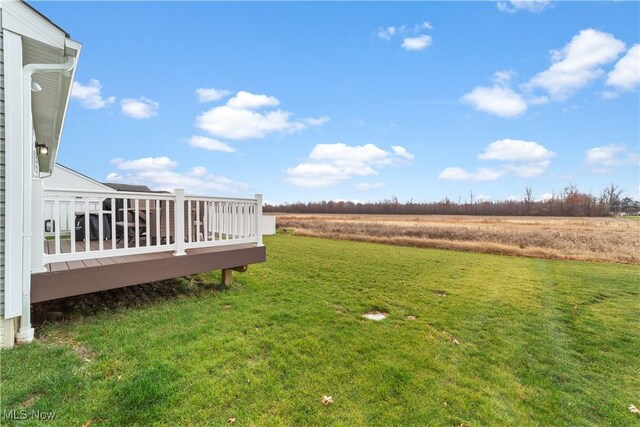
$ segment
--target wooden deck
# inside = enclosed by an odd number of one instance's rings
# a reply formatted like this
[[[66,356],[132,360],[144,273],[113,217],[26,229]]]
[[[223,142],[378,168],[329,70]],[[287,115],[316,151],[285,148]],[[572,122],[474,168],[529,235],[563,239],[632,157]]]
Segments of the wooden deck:
[[[234,245],[189,249],[184,256],[174,256],[172,251],[72,261],[54,263],[45,265],[47,272],[32,274],[31,302],[33,303],[155,281],[220,269],[228,269],[245,266],[254,263],[264,262],[266,258],[266,247],[249,244],[236,244]],[[61,241],[63,252],[70,252],[71,241]],[[76,242],[76,251],[85,251],[84,242]],[[45,244],[45,253],[53,249],[53,243],[48,241]],[[98,241],[92,241],[90,250],[98,250]],[[103,243],[105,248],[111,248],[111,241],[106,239]]]

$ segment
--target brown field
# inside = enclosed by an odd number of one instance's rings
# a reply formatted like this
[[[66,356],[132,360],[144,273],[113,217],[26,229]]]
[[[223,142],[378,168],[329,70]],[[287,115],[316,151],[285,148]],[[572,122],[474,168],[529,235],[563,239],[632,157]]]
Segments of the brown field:
[[[640,221],[617,218],[521,217],[378,215],[299,214],[272,214],[277,216],[277,228],[293,231],[297,235],[362,241],[431,248],[447,249],[553,259],[617,262],[631,264],[640,264]]]

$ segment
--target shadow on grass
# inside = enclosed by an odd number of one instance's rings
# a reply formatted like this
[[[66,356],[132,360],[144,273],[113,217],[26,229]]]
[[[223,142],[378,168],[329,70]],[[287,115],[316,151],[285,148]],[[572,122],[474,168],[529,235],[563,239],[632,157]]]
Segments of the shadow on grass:
[[[162,301],[198,295],[203,293],[225,291],[228,287],[219,283],[216,276],[202,274],[149,283],[87,294],[38,303],[32,305],[32,323],[37,332],[44,324],[56,323],[93,315],[102,311],[109,311],[122,308],[140,307]]]

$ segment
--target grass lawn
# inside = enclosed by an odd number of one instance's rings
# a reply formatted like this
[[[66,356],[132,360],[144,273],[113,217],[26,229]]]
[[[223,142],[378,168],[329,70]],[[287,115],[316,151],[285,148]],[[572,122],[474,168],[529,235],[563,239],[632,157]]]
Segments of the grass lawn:
[[[629,403],[640,407],[640,271],[638,266],[530,259],[280,235],[266,239],[269,262],[251,267],[247,273],[234,275],[235,284],[227,291],[205,289],[196,295],[103,312],[76,320],[45,325],[39,342],[2,351],[2,410],[17,409],[56,411],[55,425],[145,425],[227,425],[228,417],[237,417],[236,425],[583,425],[639,425],[640,417],[628,411]],[[361,314],[373,308],[389,312],[389,318],[380,322],[361,319]],[[323,395],[332,395],[334,403],[324,407],[320,402]],[[217,282],[215,275],[204,275],[206,281]],[[37,424],[33,420],[15,425]]]

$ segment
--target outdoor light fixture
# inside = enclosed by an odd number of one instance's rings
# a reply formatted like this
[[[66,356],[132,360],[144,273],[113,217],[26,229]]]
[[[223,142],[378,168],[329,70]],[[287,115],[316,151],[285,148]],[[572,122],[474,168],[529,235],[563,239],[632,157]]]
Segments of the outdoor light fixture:
[[[34,92],[38,92],[42,91],[42,88],[37,82],[33,81],[31,83],[31,90]]]
[[[48,155],[48,147],[44,144],[36,144],[36,148],[37,152],[38,155],[42,155],[44,156]]]

